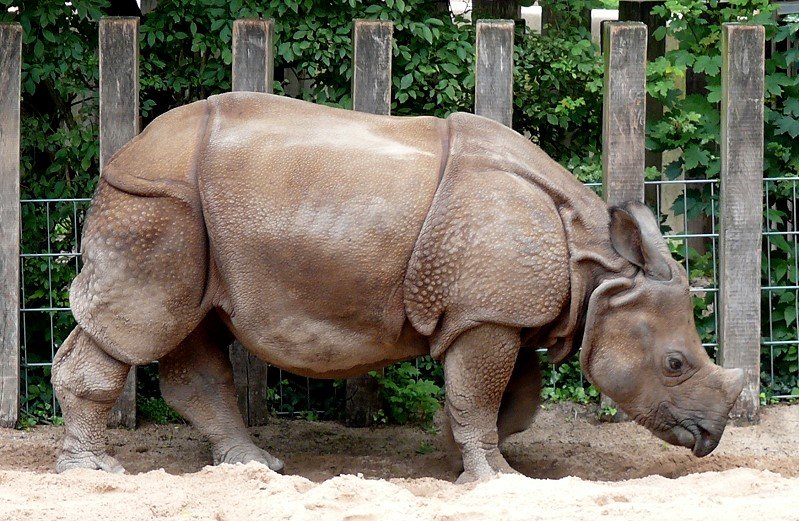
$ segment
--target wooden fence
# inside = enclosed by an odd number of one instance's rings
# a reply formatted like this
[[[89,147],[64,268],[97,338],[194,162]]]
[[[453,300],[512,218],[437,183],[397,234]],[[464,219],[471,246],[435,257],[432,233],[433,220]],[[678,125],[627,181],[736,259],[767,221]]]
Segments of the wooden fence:
[[[719,360],[725,366],[745,368],[747,383],[733,415],[756,422],[759,407],[761,207],[762,196],[764,32],[761,26],[726,24],[724,28],[724,58],[722,100],[720,303]],[[0,25],[0,299],[0,426],[13,427],[18,419],[19,395],[19,114],[21,31],[18,25]],[[609,22],[604,25],[603,51],[607,65],[602,129],[603,143],[604,196],[610,204],[627,199],[642,199],[645,158],[644,138],[646,106],[645,71],[646,25],[639,22]],[[100,40],[101,96],[101,164],[138,130],[138,18],[109,18],[101,21]],[[513,21],[478,21],[477,26],[475,85],[475,112],[510,126],[512,110]],[[353,103],[355,110],[388,114],[391,100],[391,23],[357,20],[354,25]],[[273,77],[273,23],[267,20],[239,20],[233,26],[233,90],[270,91]],[[266,381],[264,364],[234,345],[231,350],[241,410],[250,424],[262,423],[266,418]],[[348,407],[358,423],[366,423],[375,406],[373,385],[358,379],[350,379],[351,392]],[[114,423],[132,427],[136,422],[133,374],[113,417]]]

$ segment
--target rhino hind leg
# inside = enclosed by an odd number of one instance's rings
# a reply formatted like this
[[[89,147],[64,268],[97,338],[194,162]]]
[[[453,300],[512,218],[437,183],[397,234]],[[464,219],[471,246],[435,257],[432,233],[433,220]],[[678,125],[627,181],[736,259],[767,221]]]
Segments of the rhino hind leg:
[[[497,423],[503,394],[512,374],[520,343],[518,329],[490,324],[484,324],[462,333],[445,353],[444,366],[446,389],[446,411],[452,430],[454,441],[461,450],[464,471],[458,479],[458,483],[489,478],[501,473],[515,473],[498,449],[499,437]]]
[[[52,383],[62,409],[66,430],[61,451],[57,459],[56,472],[79,468],[97,469],[117,473],[124,473],[124,468],[106,452],[107,442],[106,425],[109,413],[122,391],[131,366],[115,359],[109,355],[78,325],[72,332],[59,349],[53,362],[52,371]]]
[[[165,401],[211,441],[214,464],[259,462],[278,472],[283,471],[283,462],[255,445],[252,441],[238,409],[232,369],[226,349],[232,339],[226,328],[215,315],[211,314],[173,351],[159,360],[159,374],[162,394]]]

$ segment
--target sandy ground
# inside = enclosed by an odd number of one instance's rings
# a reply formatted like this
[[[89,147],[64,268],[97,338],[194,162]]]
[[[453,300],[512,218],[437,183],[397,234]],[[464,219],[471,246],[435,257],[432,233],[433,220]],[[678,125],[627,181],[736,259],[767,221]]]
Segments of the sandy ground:
[[[533,429],[508,440],[503,449],[510,463],[525,476],[506,476],[483,483],[454,486],[455,473],[449,457],[434,434],[414,428],[349,429],[335,423],[274,420],[269,426],[253,429],[256,443],[286,460],[288,476],[280,476],[257,464],[211,467],[208,445],[189,425],[146,425],[134,431],[115,430],[109,435],[114,454],[132,474],[120,476],[91,471],[72,471],[58,476],[51,472],[62,427],[42,427],[26,432],[0,429],[0,520],[85,520],[206,519],[224,521],[251,519],[445,520],[566,519],[622,519],[799,520],[799,405],[764,408],[760,425],[752,427],[729,427],[715,453],[703,459],[694,458],[688,450],[667,446],[633,423],[607,424],[597,422],[594,409],[571,405],[556,405],[542,411]]]

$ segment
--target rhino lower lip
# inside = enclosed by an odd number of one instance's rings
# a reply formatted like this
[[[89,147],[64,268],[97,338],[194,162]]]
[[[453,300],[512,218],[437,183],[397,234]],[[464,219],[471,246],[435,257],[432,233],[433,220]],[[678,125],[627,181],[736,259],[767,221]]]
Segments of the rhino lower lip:
[[[695,424],[690,430],[694,437],[694,445],[692,451],[695,456],[700,457],[706,456],[714,450],[718,444],[718,440],[713,437],[708,431]]]

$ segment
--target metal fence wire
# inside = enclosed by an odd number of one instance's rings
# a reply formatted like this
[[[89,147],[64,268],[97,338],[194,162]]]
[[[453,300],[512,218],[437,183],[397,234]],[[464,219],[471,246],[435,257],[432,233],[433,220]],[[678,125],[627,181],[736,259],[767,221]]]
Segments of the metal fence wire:
[[[57,411],[57,404],[49,379],[54,353],[75,325],[70,311],[68,299],[69,284],[80,269],[79,234],[90,199],[84,198],[72,199],[26,199],[20,201],[21,220],[20,289],[20,355],[22,386],[21,399],[21,412],[46,417]]]
[[[26,199],[21,201],[22,228],[21,267],[21,337],[22,411],[31,415],[35,404],[39,415],[58,413],[57,405],[49,380],[54,353],[75,325],[69,307],[68,296],[69,284],[80,268],[80,233],[90,198],[68,199]],[[762,282],[761,383],[763,392],[772,399],[796,398],[799,381],[797,354],[799,347],[799,253],[796,211],[798,177],[764,179],[763,277]],[[715,358],[717,349],[718,268],[718,180],[662,180],[646,182],[646,200],[658,217],[672,254],[686,268],[693,297],[697,330],[710,356]],[[325,414],[341,406],[343,395],[340,383],[296,376],[271,366],[267,372],[269,407],[277,414]],[[601,192],[601,185],[591,184],[593,189]]]

